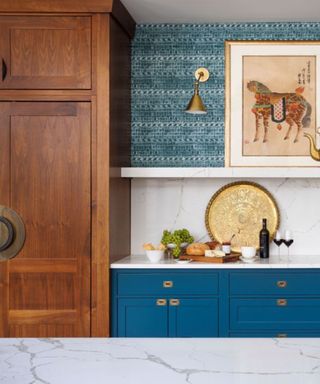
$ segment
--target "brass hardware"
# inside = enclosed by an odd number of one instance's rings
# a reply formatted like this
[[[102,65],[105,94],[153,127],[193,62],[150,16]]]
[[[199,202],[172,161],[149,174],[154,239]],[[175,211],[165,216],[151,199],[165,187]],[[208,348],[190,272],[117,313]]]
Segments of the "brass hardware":
[[[192,114],[206,114],[207,112],[206,108],[199,94],[199,83],[202,82],[206,82],[209,78],[209,71],[205,68],[198,68],[195,73],[195,76],[196,80],[194,83],[194,93],[185,111],[186,112]]]
[[[158,299],[156,303],[158,307],[159,306],[166,306],[167,304],[167,300],[165,299]]]
[[[285,299],[278,299],[277,301],[277,305],[280,306],[287,306],[287,300]]]
[[[6,78],[8,70],[7,67],[6,63],[4,59],[2,59],[2,80],[3,82]]]
[[[209,72],[207,68],[201,67],[202,68],[198,68],[195,72],[195,78],[200,82],[206,82],[209,78]]]
[[[173,306],[179,306],[180,304],[180,303],[179,299],[170,299],[170,305]]]
[[[287,287],[287,282],[285,281],[279,281],[278,280],[277,285],[279,288],[283,288]]]
[[[23,246],[25,241],[25,227],[23,222],[20,216],[13,210],[7,207],[0,205],[0,262],[9,260],[15,257],[19,253]]]
[[[172,288],[173,286],[173,282],[171,281],[164,281],[163,283],[163,287],[166,288]]]
[[[285,333],[279,333],[277,336],[277,338],[286,338],[287,336],[287,334]]]

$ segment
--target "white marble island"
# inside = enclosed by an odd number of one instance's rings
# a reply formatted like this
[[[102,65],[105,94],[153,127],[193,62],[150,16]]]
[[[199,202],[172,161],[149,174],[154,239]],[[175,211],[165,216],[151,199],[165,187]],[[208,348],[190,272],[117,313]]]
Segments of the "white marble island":
[[[98,384],[110,383],[115,384],[178,384],[182,383],[199,384],[215,383],[224,384],[315,384],[320,382],[320,339],[0,339],[0,384],[87,384],[91,383]]]

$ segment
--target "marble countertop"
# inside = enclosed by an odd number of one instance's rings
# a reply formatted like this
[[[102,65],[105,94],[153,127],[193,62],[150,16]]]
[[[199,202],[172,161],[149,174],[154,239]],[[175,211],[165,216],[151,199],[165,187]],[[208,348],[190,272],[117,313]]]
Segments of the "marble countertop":
[[[320,339],[78,339],[0,339],[0,383],[11,384],[103,384],[107,383],[118,384],[180,384],[184,383],[197,384],[217,383],[222,384],[300,384],[304,383],[315,384],[320,383]]]
[[[320,268],[320,256],[283,256],[273,256],[266,260],[262,259],[257,259],[257,261],[252,263],[245,263],[241,261],[234,263],[226,263],[222,264],[206,263],[194,262],[187,264],[180,264],[173,260],[164,259],[158,263],[151,263],[146,256],[129,256],[111,264],[112,269],[132,269],[136,268],[143,269],[152,269],[150,268],[159,269],[188,269],[192,268],[197,269],[208,269],[212,268],[237,269],[254,268],[252,269],[263,268]]]

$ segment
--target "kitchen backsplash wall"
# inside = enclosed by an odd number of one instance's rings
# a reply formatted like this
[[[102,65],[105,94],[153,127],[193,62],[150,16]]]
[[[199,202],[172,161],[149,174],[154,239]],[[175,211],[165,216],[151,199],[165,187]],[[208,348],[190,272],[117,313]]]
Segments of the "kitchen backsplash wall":
[[[145,167],[224,167],[224,40],[320,40],[320,23],[247,23],[243,24],[181,25],[138,25],[132,51],[132,166]],[[207,83],[201,85],[201,94],[208,109],[208,115],[199,117],[183,113],[193,91],[194,71],[200,66],[206,66],[210,71],[211,77]]]
[[[222,186],[235,180],[217,179],[195,179],[173,180],[149,179],[133,179],[132,184],[132,235],[131,254],[143,254],[142,243],[147,242],[159,243],[163,229],[178,229],[185,227],[190,230],[197,240],[204,241],[208,239],[204,222],[204,215],[207,204],[214,193]],[[281,230],[289,229],[293,231],[293,236],[295,241],[290,250],[291,255],[320,255],[320,211],[319,196],[320,180],[308,179],[260,179],[255,181],[268,189],[274,196],[279,206],[280,214]],[[281,248],[282,255],[286,255],[287,250],[284,244]],[[277,253],[274,244],[270,252]]]

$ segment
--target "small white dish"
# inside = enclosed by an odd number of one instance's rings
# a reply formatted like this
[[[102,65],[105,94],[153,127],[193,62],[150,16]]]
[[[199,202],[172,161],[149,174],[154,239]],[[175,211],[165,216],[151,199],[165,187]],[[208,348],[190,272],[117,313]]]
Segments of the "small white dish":
[[[251,258],[246,258],[242,256],[240,256],[240,260],[244,262],[245,263],[253,263],[257,261],[258,261],[259,257],[256,256]]]
[[[242,247],[241,248],[241,253],[243,258],[251,259],[252,258],[256,257],[256,253],[257,253],[256,247],[248,246],[244,246]]]
[[[164,258],[164,251],[160,250],[146,250],[146,255],[150,262],[153,263],[157,263]]]
[[[191,259],[183,260],[175,259],[175,262],[179,264],[187,264],[191,262],[192,260]]]

